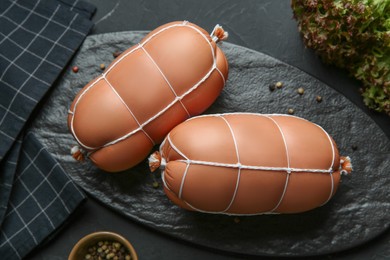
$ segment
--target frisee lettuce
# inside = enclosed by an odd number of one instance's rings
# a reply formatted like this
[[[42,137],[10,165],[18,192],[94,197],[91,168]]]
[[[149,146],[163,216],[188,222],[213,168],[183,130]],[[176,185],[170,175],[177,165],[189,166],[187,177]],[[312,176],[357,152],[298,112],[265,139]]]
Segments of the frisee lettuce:
[[[370,108],[390,115],[390,0],[292,0],[291,4],[295,18],[298,23],[298,28],[302,35],[304,43],[307,47],[314,49],[325,63],[332,64],[348,70],[351,75],[361,81],[363,86],[362,91],[364,103]]]

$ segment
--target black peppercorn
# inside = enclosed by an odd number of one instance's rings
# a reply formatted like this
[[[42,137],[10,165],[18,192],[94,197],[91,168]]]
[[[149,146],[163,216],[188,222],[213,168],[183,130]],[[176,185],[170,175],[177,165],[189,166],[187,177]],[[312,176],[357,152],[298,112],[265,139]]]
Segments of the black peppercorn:
[[[113,53],[113,57],[116,58],[121,55],[122,52],[118,51],[116,51]]]

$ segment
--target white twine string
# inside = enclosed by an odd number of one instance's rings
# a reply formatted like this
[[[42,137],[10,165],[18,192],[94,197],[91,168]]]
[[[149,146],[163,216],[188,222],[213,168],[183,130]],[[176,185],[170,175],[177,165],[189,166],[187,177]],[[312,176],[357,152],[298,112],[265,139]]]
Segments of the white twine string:
[[[125,107],[131,115],[134,120],[135,120],[138,125],[140,130],[142,130],[147,137],[148,137],[152,144],[153,145],[155,145],[155,143],[154,141],[144,129],[142,128],[140,123],[132,111],[128,106],[125,101],[124,101],[120,95],[113,86],[108,80],[106,77],[106,74],[102,74],[102,77],[106,83],[110,86],[111,90],[113,91],[120,101]]]
[[[334,189],[334,188],[333,169],[335,161],[335,149],[334,145],[330,136],[321,126],[317,125],[315,126],[319,127],[322,131],[327,137],[331,147],[332,151],[332,160],[331,164],[329,168],[330,182],[331,183],[330,192],[328,197],[321,205],[321,206],[326,204],[332,197]]]
[[[180,187],[178,196],[181,200],[182,199],[182,195],[184,184],[184,182],[186,178],[188,171],[189,168],[191,164],[190,162],[188,163],[186,163],[186,167],[183,175]]]
[[[275,212],[282,202],[284,198],[286,193],[290,175],[291,171],[290,162],[290,158],[289,154],[288,147],[285,136],[280,126],[272,117],[268,116],[265,117],[269,119],[277,126],[277,127],[280,133],[284,144],[286,157],[287,163],[287,167],[286,171],[287,173],[284,188],[282,193],[278,202],[274,208],[269,211],[271,212]]]
[[[240,168],[246,170],[272,171],[285,172],[286,172],[290,171],[291,173],[302,172],[324,173],[329,173],[329,169],[318,169],[302,168],[280,167],[275,167],[259,166],[240,164],[236,163],[234,164],[205,161],[195,160],[187,160],[177,159],[176,162],[190,163],[195,165],[212,166],[217,167],[232,168],[236,168],[236,169]]]
[[[238,168],[237,178],[235,188],[230,202],[226,208],[221,212],[226,212],[230,209],[234,202],[238,189],[240,181],[241,175],[241,168],[240,155],[236,138],[232,127],[228,121],[225,117],[219,117],[222,118],[227,125],[231,134],[234,144]]]
[[[171,84],[161,69],[156,62],[146,50],[142,45],[141,48],[147,56],[152,62],[155,66],[167,84],[174,95],[175,95],[175,99],[179,98],[178,99],[181,105],[185,111],[188,117],[190,117],[191,116],[187,109],[180,98],[179,97]]]

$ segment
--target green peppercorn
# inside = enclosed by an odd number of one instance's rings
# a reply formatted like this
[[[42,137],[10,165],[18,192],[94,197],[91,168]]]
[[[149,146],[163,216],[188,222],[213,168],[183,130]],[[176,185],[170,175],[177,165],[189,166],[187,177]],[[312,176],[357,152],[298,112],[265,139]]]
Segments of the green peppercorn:
[[[300,87],[300,89],[299,87],[297,91],[299,95],[303,95],[304,93],[304,88]]]
[[[318,102],[322,102],[322,97],[318,95],[316,98],[317,103]]]
[[[293,115],[295,111],[293,110],[295,109],[290,108],[289,110],[288,108],[288,114],[292,115],[292,113]]]

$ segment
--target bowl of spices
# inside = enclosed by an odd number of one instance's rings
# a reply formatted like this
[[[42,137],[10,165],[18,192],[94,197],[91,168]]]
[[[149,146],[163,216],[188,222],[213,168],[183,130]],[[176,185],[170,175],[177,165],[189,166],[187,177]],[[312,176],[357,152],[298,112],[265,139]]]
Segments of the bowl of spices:
[[[118,234],[112,232],[102,231],[89,234],[84,237],[77,242],[73,248],[69,256],[68,260],[104,260],[108,259],[113,260],[138,260],[138,257],[133,247],[127,239]]]

